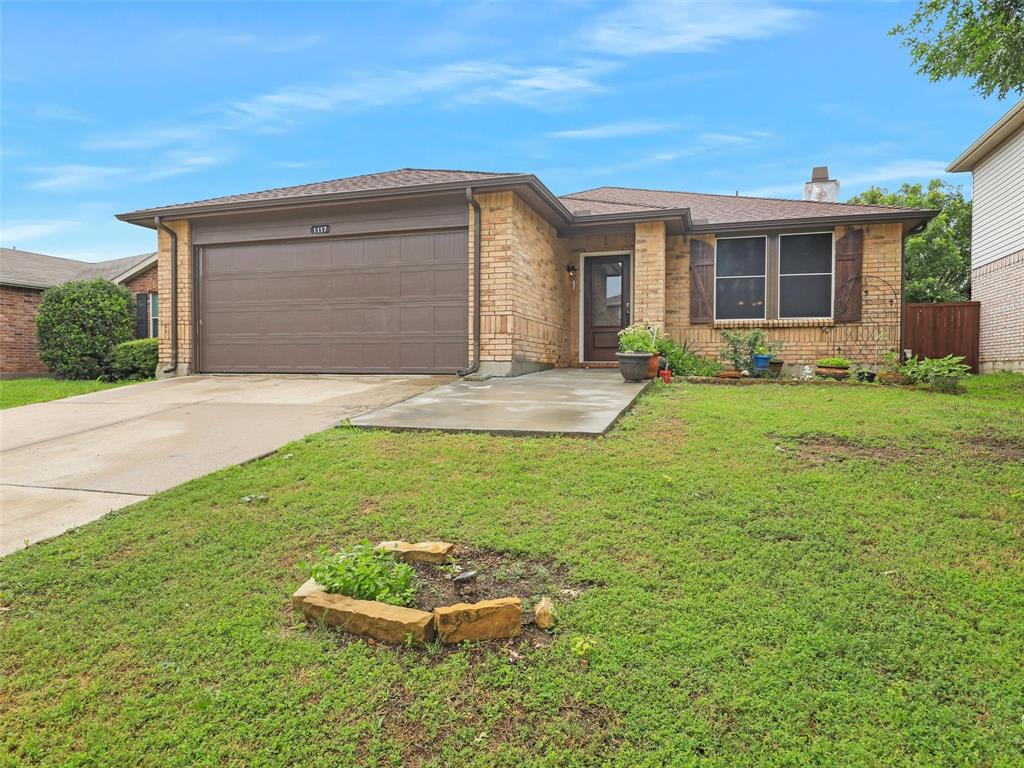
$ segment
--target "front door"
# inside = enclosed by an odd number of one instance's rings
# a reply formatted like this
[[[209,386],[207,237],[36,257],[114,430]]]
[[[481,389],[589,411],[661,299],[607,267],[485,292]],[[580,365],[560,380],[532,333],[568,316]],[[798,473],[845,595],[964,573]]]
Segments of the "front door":
[[[630,323],[630,255],[584,257],[584,309],[583,313],[584,361],[614,361],[618,346],[618,332]]]

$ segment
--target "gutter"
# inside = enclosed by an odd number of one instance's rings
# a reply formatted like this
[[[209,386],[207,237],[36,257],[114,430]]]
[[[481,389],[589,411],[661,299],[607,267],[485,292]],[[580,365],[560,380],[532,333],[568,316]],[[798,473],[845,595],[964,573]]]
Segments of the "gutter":
[[[171,264],[170,268],[171,300],[170,314],[171,332],[170,342],[171,346],[171,360],[167,368],[162,371],[165,373],[177,372],[179,358],[178,351],[178,325],[177,321],[178,287],[177,275],[178,253],[178,246],[177,235],[175,231],[163,224],[161,216],[157,215],[154,219],[155,228],[166,233],[170,236],[170,246]]]
[[[472,187],[467,187],[465,191],[467,202],[473,207],[473,229],[474,233],[473,242],[474,297],[473,302],[474,311],[473,324],[473,359],[468,367],[457,372],[460,377],[471,375],[479,369],[480,361],[481,313],[480,301],[481,297],[481,210],[479,204],[475,199]]]

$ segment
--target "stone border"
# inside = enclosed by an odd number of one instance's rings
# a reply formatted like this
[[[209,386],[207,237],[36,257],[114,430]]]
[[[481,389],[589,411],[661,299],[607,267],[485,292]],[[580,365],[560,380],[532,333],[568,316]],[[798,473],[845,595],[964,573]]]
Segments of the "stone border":
[[[293,607],[303,612],[307,619],[338,627],[350,633],[369,637],[382,642],[397,644],[408,642],[426,643],[436,638],[447,644],[518,637],[522,630],[522,600],[514,596],[471,603],[460,603],[438,607],[429,612],[375,601],[358,600],[350,597],[329,593],[311,578],[297,589],[291,598]],[[398,560],[442,564],[451,554],[454,545],[446,542],[423,542],[412,544],[401,540],[378,543],[377,548],[393,552]]]
[[[688,383],[733,386],[766,385],[771,384],[789,386],[802,386],[806,385],[815,386],[863,386],[868,382],[850,381],[840,381],[829,379],[814,379],[806,380],[795,378],[784,378],[752,377],[734,378],[704,377],[690,376],[688,377],[681,377],[677,380]],[[900,386],[898,385],[885,385],[881,386]]]

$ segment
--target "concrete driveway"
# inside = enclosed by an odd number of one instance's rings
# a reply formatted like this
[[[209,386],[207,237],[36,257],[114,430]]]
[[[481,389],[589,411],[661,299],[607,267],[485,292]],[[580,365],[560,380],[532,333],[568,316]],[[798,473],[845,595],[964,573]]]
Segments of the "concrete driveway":
[[[109,512],[186,481],[265,454],[286,443],[368,411],[389,405],[450,381],[451,377],[417,376],[313,376],[237,375],[233,376],[197,376],[144,383],[66,399],[0,411],[0,556],[96,519]]]

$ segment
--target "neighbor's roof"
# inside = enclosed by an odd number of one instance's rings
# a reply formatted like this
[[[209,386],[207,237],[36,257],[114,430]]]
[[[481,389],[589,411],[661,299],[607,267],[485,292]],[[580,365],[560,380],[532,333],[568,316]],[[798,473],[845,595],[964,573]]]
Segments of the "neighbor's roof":
[[[187,217],[250,209],[295,205],[315,201],[320,203],[401,195],[456,191],[464,187],[473,187],[475,191],[528,188],[530,204],[542,205],[552,220],[569,227],[654,219],[664,212],[664,218],[684,219],[687,228],[694,231],[789,223],[883,220],[905,221],[926,220],[935,215],[935,211],[889,206],[874,206],[655,190],[604,187],[557,197],[533,174],[403,168],[391,171],[139,210],[118,215],[118,219],[152,227],[152,218],[157,215]]]
[[[156,261],[157,254],[153,252],[123,258],[92,263],[57,257],[9,248],[0,248],[0,284],[40,289],[75,280],[102,278],[117,282],[125,280]]]
[[[1024,100],[1023,98],[947,167],[947,172],[958,172],[971,171],[987,156],[1018,130],[1024,127]]]

